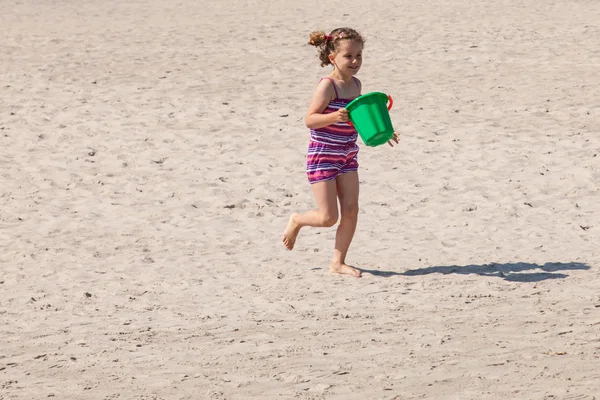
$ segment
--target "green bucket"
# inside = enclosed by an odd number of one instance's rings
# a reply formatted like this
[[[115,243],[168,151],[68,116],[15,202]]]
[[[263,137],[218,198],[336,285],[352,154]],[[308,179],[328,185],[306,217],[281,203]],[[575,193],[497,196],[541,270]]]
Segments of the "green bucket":
[[[381,145],[392,139],[394,131],[390,118],[389,111],[393,104],[392,97],[380,92],[372,92],[360,96],[349,103],[346,107],[348,111],[351,123],[355,128],[363,141],[365,145],[373,147]],[[389,107],[387,104],[389,99]]]

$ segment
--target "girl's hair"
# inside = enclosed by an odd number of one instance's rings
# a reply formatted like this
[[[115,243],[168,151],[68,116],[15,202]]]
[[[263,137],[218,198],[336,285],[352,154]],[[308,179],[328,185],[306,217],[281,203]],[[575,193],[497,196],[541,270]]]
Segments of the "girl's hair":
[[[318,55],[321,62],[321,66],[323,67],[330,64],[329,55],[337,50],[341,41],[344,40],[352,40],[364,45],[365,40],[356,30],[349,28],[336,28],[328,35],[322,31],[314,31],[310,33],[310,38],[308,44],[309,44],[318,48]]]

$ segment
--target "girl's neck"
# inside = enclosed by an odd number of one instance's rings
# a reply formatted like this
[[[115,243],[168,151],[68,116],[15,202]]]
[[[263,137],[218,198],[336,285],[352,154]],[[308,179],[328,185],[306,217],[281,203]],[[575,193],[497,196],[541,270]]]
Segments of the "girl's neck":
[[[352,81],[352,77],[351,75],[347,75],[347,76],[339,72],[338,68],[334,69],[330,75],[332,78],[343,81],[343,82],[348,83]]]

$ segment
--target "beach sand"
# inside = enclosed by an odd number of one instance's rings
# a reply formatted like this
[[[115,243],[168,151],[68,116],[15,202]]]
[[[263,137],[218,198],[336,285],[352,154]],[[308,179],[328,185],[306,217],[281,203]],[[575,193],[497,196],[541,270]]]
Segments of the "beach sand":
[[[0,399],[494,399],[554,399],[591,400],[600,398],[600,231],[599,216],[600,90],[600,3],[589,1],[383,1],[227,1],[34,1],[0,2],[0,176]],[[353,26],[367,38],[361,73],[363,92],[382,91],[395,97],[391,117],[402,138],[398,148],[362,146],[359,154],[361,189],[359,226],[347,260],[364,271],[361,279],[328,274],[335,229],[303,229],[292,253],[285,250],[280,240],[290,213],[315,206],[304,171],[308,132],[302,120],[317,81],[330,70],[319,66],[315,49],[306,44],[310,30],[330,30],[339,26]]]

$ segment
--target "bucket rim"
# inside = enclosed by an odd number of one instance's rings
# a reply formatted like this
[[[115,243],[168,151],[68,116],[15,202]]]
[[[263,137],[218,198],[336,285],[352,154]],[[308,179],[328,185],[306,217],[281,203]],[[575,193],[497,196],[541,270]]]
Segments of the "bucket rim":
[[[371,92],[364,94],[360,95],[356,98],[346,105],[346,109],[349,109],[354,106],[360,101],[367,97],[381,96],[385,97],[386,101],[388,99],[388,95],[384,93],[380,92]]]

